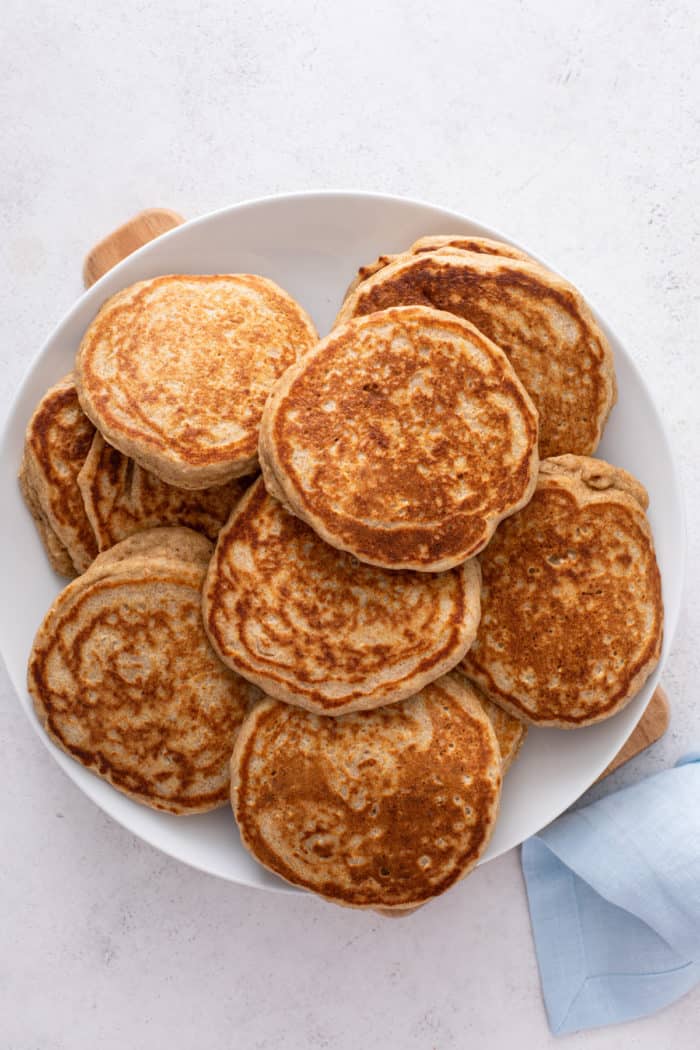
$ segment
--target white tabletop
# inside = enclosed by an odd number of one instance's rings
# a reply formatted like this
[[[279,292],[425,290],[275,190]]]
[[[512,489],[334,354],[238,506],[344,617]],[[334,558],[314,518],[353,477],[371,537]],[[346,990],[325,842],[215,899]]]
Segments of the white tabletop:
[[[668,422],[685,485],[690,531],[686,608],[663,679],[674,708],[671,728],[664,741],[622,771],[598,792],[667,766],[700,741],[700,667],[698,403],[700,231],[699,18],[694,2],[480,3],[356,2],[341,19],[338,5],[303,0],[242,4],[163,0],[116,5],[11,1],[4,6],[0,274],[5,301],[0,317],[0,408],[5,409],[31,356],[80,291],[80,263],[92,243],[140,208],[161,203],[191,216],[249,197],[304,188],[364,188],[425,198],[504,230],[578,283],[631,349]],[[59,771],[27,723],[1,671],[0,736],[3,742],[0,885],[0,1045],[11,1050],[108,1050],[123,1046],[317,1048],[417,1050],[504,1046],[509,1036],[524,1050],[552,1045],[543,1012],[518,855],[511,851],[414,916],[394,922],[314,901],[243,890],[196,873],[156,853],[102,815]],[[695,1048],[700,1024],[700,988],[681,1002],[645,1022],[570,1037],[570,1047]]]

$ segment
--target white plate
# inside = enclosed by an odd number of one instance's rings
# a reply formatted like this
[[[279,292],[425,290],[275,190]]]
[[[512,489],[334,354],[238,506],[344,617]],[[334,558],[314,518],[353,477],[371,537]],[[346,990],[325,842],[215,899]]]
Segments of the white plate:
[[[0,570],[6,594],[14,597],[0,607],[0,641],[5,662],[25,712],[54,758],[85,794],[117,821],[150,844],[196,868],[248,886],[297,892],[258,866],[242,848],[229,810],[183,819],[154,812],[129,800],[55,748],[39,728],[25,685],[25,666],[35,630],[62,583],[49,567],[16,482],[26,423],[43,392],[70,369],[82,335],[104,299],[135,281],[165,273],[252,272],[271,277],[298,299],[314,318],[322,335],[328,330],[356,268],[381,253],[400,250],[422,235],[461,232],[505,239],[499,233],[442,209],[399,198],[367,194],[330,192],[286,195],[241,204],[183,225],[127,258],[84,294],[54,332],[31,367],[12,406],[2,440],[0,466],[0,490],[8,541],[1,547]],[[532,731],[516,764],[506,778],[500,817],[485,859],[492,858],[523,841],[561,813],[590,785],[622,745],[641,716],[658,681],[660,666],[626,710],[603,724],[574,732],[551,730]],[[650,515],[663,582],[666,622],[662,663],[668,653],[679,613],[685,544],[682,499],[664,426],[649,393],[632,360],[611,331],[603,324],[615,352],[619,396],[598,455],[633,472],[647,486],[651,497]]]

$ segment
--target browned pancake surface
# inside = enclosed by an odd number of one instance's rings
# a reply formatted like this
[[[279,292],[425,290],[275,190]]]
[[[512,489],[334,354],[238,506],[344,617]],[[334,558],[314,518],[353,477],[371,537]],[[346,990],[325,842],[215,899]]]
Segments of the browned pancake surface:
[[[505,351],[538,410],[540,418],[539,446],[541,458],[566,453],[589,454],[595,450],[616,395],[612,351],[581,296],[570,284],[536,264],[477,253],[444,254],[435,252],[397,260],[360,284],[344,303],[335,324],[402,304],[422,304],[445,310],[467,319]]]
[[[84,336],[76,362],[76,377],[82,405],[109,443],[169,483],[198,490],[256,470],[259,419],[270,388],[283,371],[315,343],[317,337],[312,322],[298,304],[273,282],[253,274],[227,275],[169,275],[145,281],[124,290],[105,304]]]
[[[56,600],[35,637],[28,670],[28,684],[39,719],[49,735],[66,752],[121,791],[153,808],[179,814],[200,812],[223,804],[229,795],[229,758],[236,735],[249,703],[261,695],[257,689],[222,665],[209,646],[200,618],[200,588],[205,569],[195,549],[192,562],[179,560],[176,547],[168,559],[120,558],[119,545],[99,559],[99,564],[69,585]]]
[[[267,493],[260,479],[245,496],[220,534],[204,587],[203,610],[205,625],[216,651],[227,664],[277,698],[318,712],[333,714],[385,704],[411,695],[425,684],[454,667],[472,643],[479,620],[479,569],[474,561],[444,573],[393,572],[365,564],[327,544]]]
[[[519,717],[536,724],[572,727],[590,724],[616,713],[639,689],[659,659],[662,636],[663,612],[660,580],[650,528],[645,515],[646,494],[639,483],[627,473],[598,460],[569,456],[543,461],[536,493],[527,507],[502,525],[480,558],[483,574],[482,617],[475,642],[461,665],[493,701]]]
[[[268,699],[254,707],[243,726],[232,759],[232,805],[244,844],[261,863],[284,878],[336,902],[355,907],[408,908],[441,893],[472,869],[485,849],[496,818],[500,793],[500,754],[490,722],[463,679],[448,674],[407,701],[370,712],[328,719]]]
[[[267,403],[261,428],[260,457],[267,485],[328,542],[371,564],[436,572],[462,562],[484,546],[499,520],[527,501],[534,485],[537,466],[537,415],[504,354],[472,326],[448,314],[421,307],[404,307],[365,317],[335,330],[280,380]]]

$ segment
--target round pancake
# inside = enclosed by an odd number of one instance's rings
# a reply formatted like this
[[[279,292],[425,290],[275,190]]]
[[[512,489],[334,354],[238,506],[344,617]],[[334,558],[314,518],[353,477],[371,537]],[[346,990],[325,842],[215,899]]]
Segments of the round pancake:
[[[648,501],[644,489],[631,475],[602,461],[566,455],[542,462],[536,493],[526,508],[503,524],[480,559],[483,573],[482,616],[475,643],[461,664],[464,672],[482,688],[491,700],[515,716],[533,724],[569,728],[588,725],[616,714],[638,691],[658,661],[662,642],[663,612],[660,578],[649,524],[644,511]]]
[[[69,374],[45,394],[35,411],[27,427],[21,475],[21,488],[54,568],[62,574],[72,576],[85,570],[97,554],[96,540],[85,511],[76,479],[87,457],[95,430],[93,425],[81,410],[73,377]]]
[[[501,782],[500,753],[490,721],[463,678],[447,674],[404,702],[369,712],[326,718],[268,699],[254,706],[243,724],[231,760],[232,805],[243,843],[260,863],[288,881],[342,905],[360,908],[410,909],[445,891],[474,867],[486,847],[497,816]]]
[[[169,275],[141,282],[117,294],[104,305],[85,334],[76,360],[76,379],[81,405],[109,443],[169,484],[188,489],[205,489],[257,470],[258,421],[273,382],[318,339],[308,314],[284,291],[267,278],[239,273],[234,275]]]
[[[419,306],[397,308],[358,319],[333,331],[280,379],[265,406],[260,436],[260,459],[267,487],[329,543],[372,565],[430,572],[446,570],[471,557],[486,545],[499,521],[529,501],[537,475],[537,413],[503,352],[471,325],[447,313]]]
[[[504,350],[539,412],[539,449],[541,458],[566,453],[589,454],[595,451],[616,397],[614,366],[611,348],[580,294],[568,282],[535,263],[462,251],[458,253],[438,252],[415,255],[388,265],[360,284],[342,306],[335,324],[401,304],[422,304],[449,311],[470,321]]]
[[[372,708],[403,699],[455,666],[470,646],[476,632],[480,610],[480,576],[475,560],[442,574],[388,571],[364,564],[323,542],[308,526],[269,495],[260,479],[243,498],[220,535],[203,590],[203,619],[212,644],[223,661],[275,698],[327,715]]]
[[[104,551],[129,536],[144,529],[160,526],[184,526],[200,532],[214,541],[232,509],[247,487],[249,479],[234,479],[222,485],[194,491],[179,488],[168,484],[107,443],[100,433],[96,432],[88,455],[77,479],[86,511],[100,551]]]
[[[197,535],[193,555],[178,559],[174,547],[159,537],[157,545],[162,552],[169,548],[169,560],[143,557],[145,532],[124,542],[140,541],[130,557],[115,546],[58,596],[36,635],[29,662],[28,683],[37,715],[52,740],[72,757],[134,799],[156,809],[177,814],[199,813],[226,803],[229,790],[229,762],[234,740],[250,702],[260,697],[260,691],[222,665],[208,643],[200,617],[200,593],[205,567],[196,545],[209,543]]]
[[[440,252],[447,250],[451,253],[465,251],[523,260],[533,262],[531,258],[519,249],[500,241],[487,238],[458,235],[433,235],[423,237],[414,242],[405,252],[393,254],[383,254],[370,264],[360,267],[356,276],[349,286],[345,295],[345,299],[364,281],[388,265],[414,255],[427,253]]]

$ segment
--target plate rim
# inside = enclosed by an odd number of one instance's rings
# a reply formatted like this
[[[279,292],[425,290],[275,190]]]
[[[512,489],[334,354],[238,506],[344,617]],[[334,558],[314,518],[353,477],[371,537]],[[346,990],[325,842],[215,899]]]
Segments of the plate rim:
[[[468,215],[422,199],[368,190],[325,188],[275,193],[246,199],[190,219],[142,246],[127,256],[81,293],[51,329],[37,352],[30,358],[7,406],[0,434],[0,453],[4,452],[17,425],[23,422],[16,419],[26,389],[40,360],[49,355],[50,348],[62,331],[90,299],[97,299],[104,284],[159,245],[182,235],[182,231],[220,221],[223,216],[267,205],[321,198],[343,200],[360,198],[380,204],[384,202],[429,210],[449,220],[469,225],[481,235],[498,239],[526,251],[535,259],[557,272],[557,268],[500,230],[486,225]],[[642,371],[624,341],[600,313],[587,294],[582,293],[597,322],[609,338],[623,349],[627,365],[646,394],[664,443],[671,472],[669,480],[679,512],[675,526],[680,542],[676,554],[679,584],[677,599],[669,610],[664,596],[664,640],[660,661],[645,684],[651,687],[646,701],[629,729],[628,739],[644,713],[664,669],[671,650],[684,603],[687,559],[687,509],[674,443]],[[278,879],[266,883],[247,881],[242,877],[233,879],[229,873],[185,856],[174,847],[156,842],[133,829],[111,805],[107,804],[72,775],[73,760],[53,744],[40,725],[31,703],[24,704],[10,670],[4,637],[0,637],[0,651],[12,689],[21,708],[44,746],[80,792],[122,827],[153,848],[196,870],[251,889],[297,894],[306,892]],[[607,758],[584,791],[594,783],[595,778],[625,743],[614,742],[606,752]],[[495,859],[515,846],[509,845],[480,860],[479,864]],[[550,818],[550,822],[575,803],[580,794]]]

